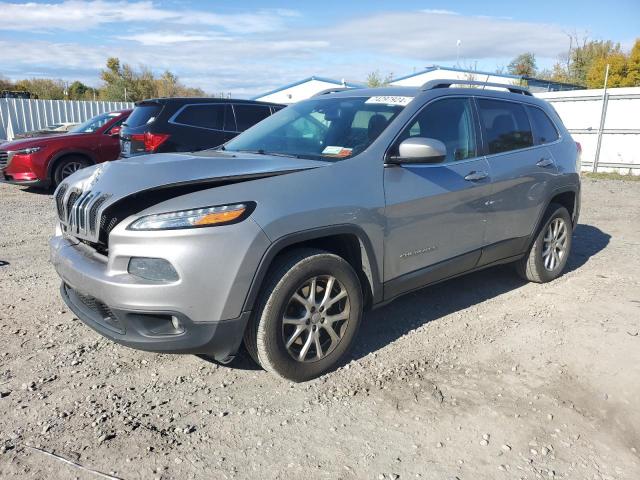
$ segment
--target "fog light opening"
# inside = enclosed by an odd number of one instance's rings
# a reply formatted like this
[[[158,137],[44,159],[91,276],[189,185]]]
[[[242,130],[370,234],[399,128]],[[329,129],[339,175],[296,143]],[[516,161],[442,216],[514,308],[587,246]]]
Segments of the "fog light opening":
[[[176,333],[183,333],[184,329],[180,321],[176,316],[172,316],[171,319],[171,323]]]

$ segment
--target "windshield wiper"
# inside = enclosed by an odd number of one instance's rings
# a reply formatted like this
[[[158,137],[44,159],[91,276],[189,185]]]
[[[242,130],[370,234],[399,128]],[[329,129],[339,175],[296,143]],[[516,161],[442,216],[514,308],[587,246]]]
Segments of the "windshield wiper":
[[[292,158],[301,159],[305,159],[320,160],[324,159],[321,155],[309,154],[298,154],[278,152],[266,151],[263,149],[259,149],[255,150],[236,150],[236,152],[248,153],[273,156]]]

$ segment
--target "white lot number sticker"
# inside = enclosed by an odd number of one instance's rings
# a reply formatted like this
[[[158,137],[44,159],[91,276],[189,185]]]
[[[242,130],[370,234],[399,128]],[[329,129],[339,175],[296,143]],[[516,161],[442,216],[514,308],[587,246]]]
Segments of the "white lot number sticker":
[[[366,104],[378,104],[395,105],[399,105],[406,106],[414,97],[402,96],[374,96],[365,101]]]

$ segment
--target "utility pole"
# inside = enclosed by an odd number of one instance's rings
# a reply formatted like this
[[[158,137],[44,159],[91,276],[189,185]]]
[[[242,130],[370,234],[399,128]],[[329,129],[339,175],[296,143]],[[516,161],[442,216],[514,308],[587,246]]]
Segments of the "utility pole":
[[[596,173],[598,166],[601,149],[602,137],[605,124],[608,102],[607,85],[610,65],[608,63],[606,66],[604,84],[602,100],[602,108],[599,128],[595,156],[593,164],[593,172]]]

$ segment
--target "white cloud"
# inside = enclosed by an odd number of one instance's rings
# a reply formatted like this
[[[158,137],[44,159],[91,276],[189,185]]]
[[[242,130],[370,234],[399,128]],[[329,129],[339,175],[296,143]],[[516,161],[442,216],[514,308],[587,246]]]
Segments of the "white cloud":
[[[41,35],[32,35],[36,40],[13,39],[13,33],[0,38],[4,74],[20,78],[31,72],[68,78],[90,78],[93,70],[94,86],[98,81],[98,73],[108,57],[115,56],[132,65],[146,64],[156,71],[168,69],[176,73],[189,85],[201,87],[210,92],[231,91],[235,94],[258,93],[310,75],[322,75],[340,79],[363,80],[370,71],[393,72],[399,76],[433,62],[448,64],[456,55],[456,41],[461,40],[461,59],[466,65],[475,61],[506,64],[510,58],[525,51],[532,51],[540,58],[554,58],[566,48],[566,37],[561,26],[497,18],[470,16],[442,10],[379,13],[340,21],[335,20],[314,28],[296,23],[298,12],[286,10],[263,10],[247,13],[219,14],[201,11],[161,8],[149,1],[67,0],[59,4],[13,4],[0,2],[4,20],[0,27],[35,31],[58,32],[104,27],[91,33],[100,43],[85,41],[79,33],[57,37],[68,39],[75,35],[79,40],[46,42]]]
[[[140,22],[170,23],[185,25],[199,25],[219,28],[234,32],[253,33],[268,32],[280,29],[285,19],[295,17],[298,13],[287,9],[259,10],[252,13],[222,14],[192,10],[173,10],[160,8],[150,1],[135,1],[117,0],[113,1],[99,0],[66,0],[60,3],[20,3],[0,2],[0,10],[3,20],[0,24],[0,30],[39,31],[53,31],[57,30],[78,31],[88,30],[105,24]]]
[[[231,41],[231,37],[209,35],[194,33],[177,33],[169,31],[167,32],[148,32],[115,37],[122,40],[128,40],[150,46],[159,45],[166,45],[180,43],[190,42]]]

